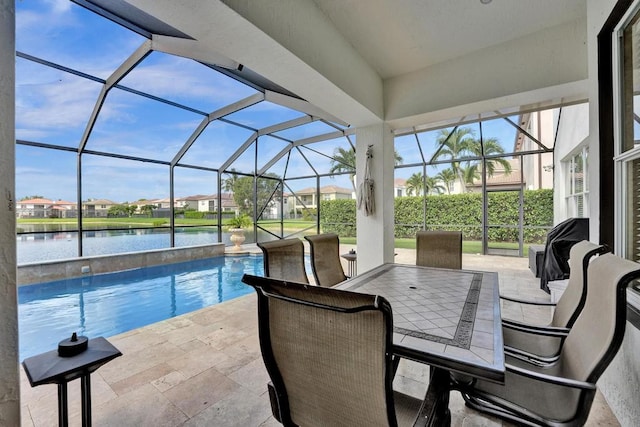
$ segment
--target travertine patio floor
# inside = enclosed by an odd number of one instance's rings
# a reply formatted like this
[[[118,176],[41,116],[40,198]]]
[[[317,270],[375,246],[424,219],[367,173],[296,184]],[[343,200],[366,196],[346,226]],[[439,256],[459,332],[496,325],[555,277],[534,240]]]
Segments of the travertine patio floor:
[[[273,426],[280,425],[272,418],[266,387],[268,378],[261,358],[257,336],[256,298],[253,294],[108,338],[124,354],[101,368],[91,376],[93,419],[94,426],[247,426]],[[539,283],[528,268],[526,258],[472,255],[464,254],[462,268],[498,271],[501,293],[536,298],[548,299],[548,295],[539,289]],[[21,392],[22,412],[22,426],[57,426],[57,392],[55,384],[31,388],[22,370]],[[424,396],[429,371],[424,366],[403,360],[394,381],[395,388],[417,396]],[[452,426],[505,426],[509,424],[466,408],[458,392],[451,393]],[[506,303],[502,307],[502,316],[545,324],[550,311]],[[600,393],[597,394],[587,426],[615,426],[619,425]],[[69,403],[70,425],[81,426],[79,380],[69,384]],[[395,261],[399,263],[415,264],[414,250],[397,249]],[[344,252],[351,248],[344,245]]]

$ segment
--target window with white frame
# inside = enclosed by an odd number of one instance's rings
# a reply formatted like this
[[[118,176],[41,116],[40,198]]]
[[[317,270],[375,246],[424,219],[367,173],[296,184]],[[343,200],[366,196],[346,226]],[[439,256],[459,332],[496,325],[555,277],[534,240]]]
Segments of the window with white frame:
[[[588,197],[589,193],[588,188],[588,147],[587,145],[565,162],[566,172],[566,198],[567,212],[569,217],[588,217],[587,207],[589,206],[588,201]]]
[[[615,103],[615,148],[616,152],[615,163],[615,188],[620,189],[616,202],[616,252],[628,259],[640,262],[640,1],[636,3],[618,27],[616,32],[617,42],[614,48],[615,53],[614,74],[616,80]],[[635,305],[639,305],[640,298],[634,296],[629,299]],[[637,282],[632,286],[636,291],[640,290]]]

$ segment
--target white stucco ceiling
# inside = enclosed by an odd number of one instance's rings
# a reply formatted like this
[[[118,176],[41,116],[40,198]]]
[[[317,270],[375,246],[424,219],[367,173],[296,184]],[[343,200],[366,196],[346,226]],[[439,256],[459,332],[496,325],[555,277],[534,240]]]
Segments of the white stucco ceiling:
[[[383,78],[395,77],[421,69],[492,46],[562,24],[586,17],[586,0],[494,0],[488,4],[483,4],[478,0],[313,0],[318,7],[328,18],[342,35],[379,74]]]

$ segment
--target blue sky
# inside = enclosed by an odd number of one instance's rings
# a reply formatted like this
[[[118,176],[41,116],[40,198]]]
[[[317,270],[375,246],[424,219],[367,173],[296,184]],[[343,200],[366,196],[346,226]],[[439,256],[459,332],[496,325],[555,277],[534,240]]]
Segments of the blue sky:
[[[66,0],[26,0],[16,2],[16,47],[18,51],[103,79],[108,77],[147,39]],[[77,149],[102,87],[100,83],[21,58],[16,58],[16,139]],[[206,116],[113,88],[106,98],[85,149],[170,162]],[[254,89],[225,76],[197,62],[159,52],[153,52],[121,81],[121,85],[184,105],[206,114],[256,93]],[[119,202],[169,197],[169,170],[167,166],[93,155],[82,155],[82,199],[104,198]],[[73,152],[19,146],[16,161],[16,186],[18,198],[39,195],[53,199],[76,201],[78,156]],[[181,160],[185,164],[217,169],[252,135],[250,130],[216,120],[208,126]],[[291,177],[328,173],[331,163],[328,158],[337,147],[350,148],[347,138],[339,138],[292,150],[291,157],[284,157],[269,170],[274,173]],[[303,116],[300,112],[264,101],[225,117],[238,123],[257,129]],[[197,194],[217,193],[216,173],[179,167],[175,172],[175,197]],[[502,119],[482,123],[485,137],[498,137],[507,152],[512,150],[516,131]],[[289,143],[275,137],[266,136],[259,138],[257,168],[261,168]],[[314,122],[304,126],[279,132],[278,137],[295,140],[330,132],[336,129],[322,122]],[[396,139],[396,148],[406,164],[421,162],[414,135]],[[256,148],[254,144],[230,166],[249,175],[255,168],[254,156]],[[418,134],[426,158],[430,158],[436,148],[435,131]],[[321,184],[352,188],[347,175],[334,178],[323,178]],[[314,180],[295,180],[288,184],[295,189],[316,185]],[[406,178],[418,170],[406,168],[396,170],[396,176]],[[445,166],[427,168],[428,175],[434,175]],[[478,124],[472,124],[476,131],[479,137]]]

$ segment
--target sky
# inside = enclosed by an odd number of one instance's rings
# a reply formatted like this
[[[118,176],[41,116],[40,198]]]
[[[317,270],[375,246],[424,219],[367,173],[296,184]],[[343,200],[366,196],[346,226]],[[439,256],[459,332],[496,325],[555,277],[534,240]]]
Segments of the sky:
[[[254,89],[194,61],[160,52],[153,52],[119,82],[123,86],[190,107],[196,111],[189,111],[116,88],[109,91],[86,145],[87,150],[170,162],[210,112],[257,93]],[[16,2],[16,47],[17,51],[102,79],[108,78],[146,39],[67,0],[24,0]],[[82,199],[107,199],[120,202],[169,197],[169,166],[83,153],[80,164],[75,152],[18,145],[16,149],[16,191],[18,199],[36,195],[56,200],[76,201],[78,185],[78,166],[82,171]],[[80,143],[103,85],[95,81],[18,57],[16,61],[16,139],[75,149]],[[209,124],[179,162],[189,165],[217,169],[253,135],[251,130],[221,121],[214,121]],[[313,123],[279,132],[276,137],[262,136],[229,167],[251,175],[257,166],[258,170],[293,141],[334,131],[333,127],[321,122]],[[273,165],[269,172],[288,178],[328,173],[332,165],[329,158],[337,147],[350,148],[348,139],[343,137],[295,149]],[[261,128],[305,116],[300,112],[264,101],[224,118],[252,128]],[[174,174],[175,197],[217,193],[217,173],[181,167],[176,167]],[[396,149],[406,165],[422,161],[413,136],[397,138]],[[515,131],[501,120],[492,124],[486,121],[485,132],[499,137],[508,152],[512,149]],[[435,131],[418,134],[426,158],[435,151]],[[344,175],[333,178],[321,178],[321,184],[352,188],[349,177]],[[314,186],[316,179],[288,181],[293,190]],[[410,168],[396,170],[396,176],[406,178],[419,170]],[[427,174],[434,175],[442,168],[429,167]]]

